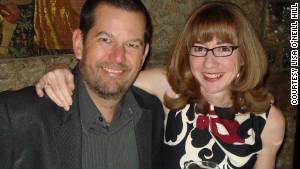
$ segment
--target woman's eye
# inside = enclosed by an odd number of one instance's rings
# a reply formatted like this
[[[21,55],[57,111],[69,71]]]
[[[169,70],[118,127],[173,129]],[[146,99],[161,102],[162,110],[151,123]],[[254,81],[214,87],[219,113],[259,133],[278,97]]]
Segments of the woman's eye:
[[[200,46],[195,46],[194,49],[195,51],[200,52],[204,50],[204,48]]]
[[[221,50],[225,52],[230,51],[230,48],[228,47],[221,47]]]

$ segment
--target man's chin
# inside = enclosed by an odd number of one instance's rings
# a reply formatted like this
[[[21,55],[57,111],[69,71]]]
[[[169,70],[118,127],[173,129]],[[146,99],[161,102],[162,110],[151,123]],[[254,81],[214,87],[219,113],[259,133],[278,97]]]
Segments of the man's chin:
[[[128,87],[120,87],[116,89],[110,89],[96,88],[95,91],[99,97],[106,99],[119,99],[125,94],[128,89]]]

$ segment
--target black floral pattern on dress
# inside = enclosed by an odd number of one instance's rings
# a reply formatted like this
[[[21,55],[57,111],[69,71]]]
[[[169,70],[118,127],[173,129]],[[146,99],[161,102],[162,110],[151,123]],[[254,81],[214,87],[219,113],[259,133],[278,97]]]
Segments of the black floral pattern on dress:
[[[234,169],[243,168],[253,168],[258,154],[262,147],[260,135],[266,123],[267,113],[263,113],[259,115],[242,114],[238,113],[233,118],[226,116],[230,109],[226,108],[221,108],[215,107],[213,111],[206,116],[200,113],[194,114],[194,105],[187,105],[185,108],[179,111],[170,111],[165,120],[165,128],[164,153],[164,167],[170,169],[175,169],[183,168],[185,163],[188,161],[206,160],[215,162],[219,164],[221,168],[230,168]]]

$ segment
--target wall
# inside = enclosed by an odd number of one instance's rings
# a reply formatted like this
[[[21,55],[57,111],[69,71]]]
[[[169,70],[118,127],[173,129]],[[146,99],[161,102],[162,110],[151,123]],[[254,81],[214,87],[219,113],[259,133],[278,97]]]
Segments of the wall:
[[[279,153],[277,163],[277,168],[292,168],[293,161],[295,127],[296,125],[296,107],[290,105],[289,98],[290,89],[289,70],[289,21],[289,7],[292,2],[286,1],[249,0],[230,0],[241,6],[249,16],[260,36],[268,55],[269,67],[270,74],[266,81],[266,86],[275,97],[277,105],[284,113],[286,118],[287,124],[286,136],[282,147]],[[152,48],[152,54],[150,57],[146,68],[157,67],[164,66],[164,60],[168,50],[176,38],[176,36],[181,29],[185,20],[194,7],[198,6],[203,1],[199,0],[143,0],[149,10],[153,20],[154,30],[154,34]],[[66,55],[42,56],[19,59],[0,59],[0,91],[9,90],[16,90],[34,84],[44,72],[48,71],[55,63],[65,63],[74,66],[77,61],[69,54]]]

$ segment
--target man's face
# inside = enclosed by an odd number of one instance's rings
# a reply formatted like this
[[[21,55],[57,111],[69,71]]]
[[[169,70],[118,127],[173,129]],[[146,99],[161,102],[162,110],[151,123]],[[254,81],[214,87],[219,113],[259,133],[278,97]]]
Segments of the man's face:
[[[135,79],[143,64],[149,49],[149,44],[144,44],[144,35],[146,22],[144,15],[140,12],[133,12],[124,10],[108,5],[102,5],[97,7],[94,12],[94,17],[95,23],[88,33],[85,42],[82,42],[84,47],[74,47],[75,56],[80,60],[79,66],[83,81],[87,84],[87,87],[97,93],[101,97],[107,99],[121,98]],[[73,43],[79,42],[73,37]],[[82,41],[82,37],[80,38],[76,38],[78,39]]]

